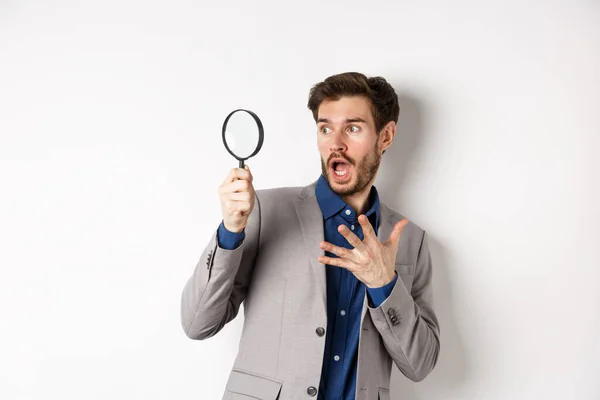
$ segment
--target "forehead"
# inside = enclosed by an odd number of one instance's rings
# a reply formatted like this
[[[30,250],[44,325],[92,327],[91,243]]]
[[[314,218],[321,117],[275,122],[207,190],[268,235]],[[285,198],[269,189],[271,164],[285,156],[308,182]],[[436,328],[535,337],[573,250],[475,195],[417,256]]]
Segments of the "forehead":
[[[370,100],[362,96],[353,96],[349,97],[342,97],[337,100],[325,100],[320,104],[317,115],[318,119],[326,119],[334,123],[341,123],[348,119],[361,118],[369,123],[373,123]]]

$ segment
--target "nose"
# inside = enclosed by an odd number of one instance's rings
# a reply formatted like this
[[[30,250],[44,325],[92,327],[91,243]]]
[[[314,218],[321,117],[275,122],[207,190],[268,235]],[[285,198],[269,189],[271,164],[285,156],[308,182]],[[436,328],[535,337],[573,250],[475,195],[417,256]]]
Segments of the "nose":
[[[343,134],[338,132],[334,132],[331,136],[330,151],[335,152],[341,152],[347,150],[347,146],[344,139],[344,135]]]

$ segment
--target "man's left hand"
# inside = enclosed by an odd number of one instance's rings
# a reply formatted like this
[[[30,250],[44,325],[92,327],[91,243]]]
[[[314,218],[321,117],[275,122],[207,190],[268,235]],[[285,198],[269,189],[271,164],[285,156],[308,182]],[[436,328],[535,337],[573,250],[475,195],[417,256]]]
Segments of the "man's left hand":
[[[330,265],[347,269],[369,288],[376,288],[384,286],[392,281],[395,276],[395,261],[398,245],[402,232],[409,220],[405,219],[398,222],[392,231],[388,240],[384,244],[380,241],[368,219],[365,215],[360,215],[358,220],[363,230],[364,240],[360,239],[344,225],[338,226],[338,232],[349,242],[353,249],[349,249],[337,246],[325,241],[321,243],[320,248],[338,256],[339,258],[324,256],[319,256],[319,262]]]

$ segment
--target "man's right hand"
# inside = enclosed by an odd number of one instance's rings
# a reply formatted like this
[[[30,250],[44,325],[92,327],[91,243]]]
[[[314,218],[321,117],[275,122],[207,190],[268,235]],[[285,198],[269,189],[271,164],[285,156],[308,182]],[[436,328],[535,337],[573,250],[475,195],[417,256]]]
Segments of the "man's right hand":
[[[255,192],[252,183],[253,177],[247,164],[244,168],[236,168],[232,169],[221,185],[218,190],[221,204],[223,220],[225,228],[231,232],[240,233],[246,227],[249,216],[253,209],[255,201]]]

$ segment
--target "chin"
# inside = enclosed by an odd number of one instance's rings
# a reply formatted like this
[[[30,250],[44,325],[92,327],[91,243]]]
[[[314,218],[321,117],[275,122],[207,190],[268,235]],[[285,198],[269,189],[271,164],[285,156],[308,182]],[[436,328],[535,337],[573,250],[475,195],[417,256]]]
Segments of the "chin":
[[[334,192],[340,195],[348,195],[352,194],[356,192],[356,183],[354,177],[350,177],[347,181],[342,182],[338,182],[335,177],[330,175],[328,179],[330,186]]]

